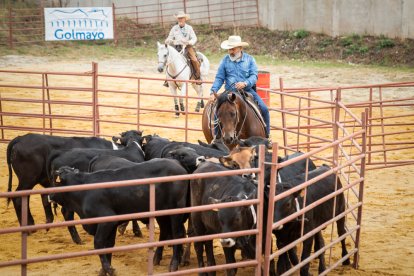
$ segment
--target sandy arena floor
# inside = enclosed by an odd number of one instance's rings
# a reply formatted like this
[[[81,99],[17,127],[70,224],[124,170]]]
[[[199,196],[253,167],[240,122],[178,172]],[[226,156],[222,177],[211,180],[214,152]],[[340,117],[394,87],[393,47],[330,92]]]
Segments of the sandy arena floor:
[[[360,267],[357,271],[350,267],[341,267],[333,271],[330,275],[414,275],[414,210],[414,166],[407,166],[371,171],[367,171],[363,212]],[[411,81],[414,79],[414,73],[393,71],[363,67],[341,68],[329,68],[305,66],[268,66],[259,69],[271,72],[271,87],[278,87],[278,77],[283,77],[285,87],[344,86],[366,84]],[[81,245],[73,244],[66,229],[53,229],[48,232],[38,231],[29,237],[29,257],[93,249],[93,238],[78,227],[79,232],[85,244]],[[81,72],[91,71],[91,60],[68,60],[60,61],[50,58],[8,56],[0,58],[0,69]],[[79,275],[96,275],[101,267],[98,257],[93,256],[28,265],[28,275],[69,275],[75,273]],[[100,73],[134,75],[158,78],[164,76],[157,73],[155,60],[124,60],[98,60]],[[119,275],[145,275],[147,258],[145,250],[114,254],[112,263]],[[0,262],[20,257],[20,235],[0,235]],[[183,120],[172,120],[172,113],[162,113],[148,112],[140,118],[159,124],[173,124],[177,126],[184,126]],[[6,209],[6,202],[2,200],[0,211],[0,228],[17,227],[17,219],[12,206]],[[114,110],[102,108],[101,113],[106,119],[134,122],[135,118],[129,110]],[[0,144],[0,160],[4,161],[0,167],[0,190],[6,192],[8,177],[5,152],[7,144]],[[174,140],[183,141],[183,133],[143,126],[144,133],[149,134],[154,132]],[[30,76],[22,80],[19,76],[12,77],[0,74],[0,83],[4,81],[25,84],[39,85],[39,76]],[[31,201],[31,210],[37,223],[45,220],[39,196],[32,196]],[[131,96],[108,96],[101,102],[128,106],[128,102],[137,100]],[[117,236],[116,245],[122,245],[139,242],[138,238],[133,238],[132,229],[128,228],[125,236]],[[103,81],[109,86],[118,89],[134,89],[137,83],[108,80]],[[150,91],[168,94],[168,90],[156,82],[146,82],[141,88]],[[1,88],[0,92],[2,97],[16,93],[23,97],[30,97],[38,93],[29,89],[14,92]],[[5,105],[2,110],[28,110],[36,112],[40,107],[23,105]],[[51,83],[70,86],[85,85],[83,81],[76,83],[56,77],[50,79]],[[113,127],[103,124],[103,132],[109,135],[116,134],[130,127]],[[19,275],[20,266],[0,268],[0,275]],[[156,268],[156,272],[165,272],[172,252],[168,249],[160,266]],[[76,93],[52,94],[53,99],[83,99]],[[14,124],[41,126],[41,121],[34,122],[24,118],[14,118]],[[165,101],[152,97],[146,97],[145,105],[154,108]],[[191,115],[188,126],[200,128],[201,116]],[[194,142],[203,138],[201,132],[190,132],[189,140]],[[224,255],[217,244],[215,251],[218,257],[218,263],[224,263]],[[86,111],[76,108],[65,109],[66,114],[81,114]],[[253,275],[253,269],[239,269],[239,275]],[[54,123],[54,126],[68,127],[68,123],[63,120]],[[15,132],[7,132],[7,138],[12,138],[21,133]],[[192,251],[191,266],[196,267],[196,257]],[[217,65],[213,65],[209,80],[213,79]],[[274,141],[280,139],[277,133],[272,133]],[[148,237],[145,227],[140,224],[144,231],[144,239]],[[13,189],[17,188],[17,179],[14,178]],[[190,102],[190,109],[194,108],[196,102]],[[83,122],[71,127],[83,127]],[[414,158],[414,149],[408,153]],[[61,214],[56,220],[63,221]],[[170,98],[167,103],[172,105]]]

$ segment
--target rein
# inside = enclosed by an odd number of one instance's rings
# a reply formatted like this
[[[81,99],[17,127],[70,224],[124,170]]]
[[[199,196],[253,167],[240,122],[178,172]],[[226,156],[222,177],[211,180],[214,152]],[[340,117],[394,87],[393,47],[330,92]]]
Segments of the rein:
[[[170,78],[175,80],[179,75],[183,72],[188,65],[187,62],[184,62],[184,65],[182,69],[175,75],[171,75],[169,71],[168,72],[169,64],[170,64],[174,61],[172,60],[167,64],[168,57],[163,64],[166,65],[166,72]],[[167,56],[169,57],[169,51],[167,47],[167,54],[168,52]],[[175,85],[178,87],[178,84],[174,80]],[[163,62],[158,62],[161,63]],[[181,52],[180,53],[181,55]]]

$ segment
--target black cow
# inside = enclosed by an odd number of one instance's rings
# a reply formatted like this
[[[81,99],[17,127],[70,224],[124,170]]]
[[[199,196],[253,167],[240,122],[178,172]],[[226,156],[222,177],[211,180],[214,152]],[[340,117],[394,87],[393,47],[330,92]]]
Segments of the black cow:
[[[206,143],[199,140],[198,139],[198,144],[205,147],[211,148],[213,149],[222,151],[227,154],[228,153],[230,152],[229,148],[225,145],[222,139],[214,139],[211,143],[211,144]]]
[[[161,155],[163,147],[171,142],[167,139],[159,136],[157,135],[145,135],[147,136],[143,136],[143,143],[142,141],[143,148],[145,155],[145,161],[150,160],[154,158],[161,158]]]
[[[49,195],[51,199],[61,205],[73,210],[82,218],[89,218],[149,211],[149,185],[134,186],[73,192],[69,192]],[[67,167],[60,168],[57,173],[61,181],[55,185],[60,186],[78,185],[89,183],[138,179],[187,174],[186,170],[176,160],[168,159],[155,159],[130,167],[113,170],[98,171],[93,173],[83,173]],[[187,197],[188,181],[176,181],[156,184],[156,210],[182,208],[186,206]],[[82,226],[88,233],[94,236],[94,249],[113,247],[115,243],[116,227],[123,222],[121,221]],[[185,233],[182,215],[167,216],[157,217],[157,222],[160,228],[160,241],[164,238],[162,233],[172,233],[172,238],[183,238]],[[100,255],[102,267],[102,274],[114,275],[114,270],[111,266],[112,253]],[[175,245],[173,249],[173,256],[169,266],[170,271],[177,271],[182,245]]]
[[[116,146],[111,142],[104,139],[93,137],[65,137],[34,134],[30,133],[25,135],[16,137],[8,144],[7,151],[7,161],[9,173],[8,191],[12,191],[12,167],[19,181],[16,191],[23,190],[30,190],[37,184],[47,187],[51,186],[47,176],[46,161],[49,154],[52,150],[59,149],[84,148],[92,148],[111,149]],[[42,201],[46,217],[46,222],[53,222],[53,215],[50,203],[48,202],[47,195],[42,195]],[[21,222],[21,198],[13,198],[13,204],[20,224]],[[128,135],[141,135],[141,132],[133,131],[129,131],[121,134],[122,137]],[[34,221],[28,205],[28,224],[33,225]],[[8,203],[11,201],[8,198]]]
[[[101,170],[112,170],[127,167],[135,166],[139,162],[133,162],[121,157],[114,156],[108,155],[100,155],[93,158],[90,160],[88,168],[88,172],[93,172]],[[136,237],[143,237],[143,235],[136,220],[132,220],[133,232]],[[122,235],[124,234],[127,226],[129,222],[126,222],[118,226],[118,232]]]
[[[68,150],[54,150],[49,154],[46,165],[46,169],[47,167],[51,173],[59,168],[65,166],[72,167],[81,171],[86,172],[88,171],[90,162],[94,157],[102,155],[108,155],[125,158],[126,159],[133,162],[139,163],[144,161],[144,153],[141,146],[142,140],[141,135],[136,137],[130,137],[126,142],[124,138],[122,141],[123,143],[127,143],[125,147],[121,149],[117,150],[108,149],[80,148],[75,148]],[[48,176],[52,178],[52,173]],[[50,182],[54,180],[50,178]]]
[[[336,202],[334,207],[334,197],[318,206],[305,213],[304,235],[332,218],[335,208],[335,216],[341,213],[345,210],[345,199],[342,193],[336,196]],[[306,206],[334,192],[336,184],[338,189],[343,188],[338,177],[337,182],[335,174],[332,174],[318,181],[307,188],[306,201]],[[275,205],[274,220],[276,222],[294,213],[303,207],[303,191],[298,191],[291,195],[277,201]],[[278,240],[278,245],[284,246],[299,238],[301,229],[301,223],[300,218],[287,223],[280,228],[274,231]],[[302,260],[306,259],[310,255],[313,241],[315,238],[315,252],[323,247],[324,243],[321,232],[320,232],[304,241],[303,245]],[[305,182],[305,174],[301,174],[296,176],[285,182],[276,184],[278,194],[290,189],[304,182]],[[308,173],[308,179],[312,179],[330,170],[330,166],[324,165]],[[337,221],[337,225],[338,235],[341,236],[346,232],[345,227],[345,218],[343,217]],[[324,254],[319,255],[319,274],[326,269],[325,265]],[[301,268],[300,275],[309,275],[309,263]],[[345,239],[341,240],[342,250],[342,257],[348,254],[345,243]],[[295,265],[298,261],[293,254],[288,256]],[[349,258],[342,264],[349,264]]]
[[[237,201],[256,198],[257,193],[257,189],[254,183],[248,179],[243,178],[239,176],[227,176],[193,180],[190,181],[191,199],[191,206],[197,206],[215,203]],[[195,212],[191,213],[191,221],[194,235],[198,236],[219,233],[224,233],[251,229],[255,227],[257,217],[255,208],[252,206],[242,206],[244,207],[226,208],[215,211],[211,211]],[[249,242],[250,237],[240,237],[235,239],[229,238],[220,240],[222,244],[227,264],[236,262],[234,255],[237,248],[241,249],[244,256],[251,257],[255,257]],[[203,252],[205,247],[207,258],[207,265],[211,266],[215,265],[215,260],[213,252],[213,241],[206,241],[204,242],[195,242],[195,249],[199,267],[204,267]],[[227,169],[221,165],[209,162],[203,162],[193,173],[201,173],[227,171]],[[237,271],[236,269],[227,270],[227,275],[235,275]]]
[[[306,172],[306,163],[308,163],[308,171],[311,171],[317,168],[311,159],[302,159],[290,165],[285,167],[278,170],[277,182],[285,181],[299,174]],[[278,157],[278,163],[281,163],[299,156],[304,154],[301,152],[297,152],[283,157]],[[265,181],[266,185],[270,185],[271,166],[266,165],[265,170]],[[271,153],[265,153],[265,162],[272,162],[272,157]],[[257,158],[256,161],[257,163]]]
[[[101,170],[107,170],[116,169],[124,167],[130,167],[135,165],[141,162],[135,162],[128,160],[124,158],[111,155],[100,155],[93,157],[89,162],[88,168],[87,172],[95,172]]]
[[[227,154],[226,153],[220,150],[218,150],[206,147],[200,145],[187,142],[177,142],[175,141],[168,144],[167,144],[162,148],[161,157],[165,157],[169,152],[180,147],[186,147],[193,148],[196,152],[198,154],[205,157],[206,158],[214,157],[218,158],[223,156]]]

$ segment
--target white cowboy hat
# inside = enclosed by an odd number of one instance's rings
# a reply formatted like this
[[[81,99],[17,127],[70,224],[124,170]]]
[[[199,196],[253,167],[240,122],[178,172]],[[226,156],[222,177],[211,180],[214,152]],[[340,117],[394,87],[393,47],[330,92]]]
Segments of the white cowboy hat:
[[[187,20],[190,19],[190,15],[183,12],[183,11],[179,11],[173,16],[178,19],[179,18],[186,18]]]
[[[246,42],[242,42],[240,36],[229,36],[228,40],[223,41],[221,44],[221,48],[226,50],[231,49],[237,47],[246,47],[250,45]]]

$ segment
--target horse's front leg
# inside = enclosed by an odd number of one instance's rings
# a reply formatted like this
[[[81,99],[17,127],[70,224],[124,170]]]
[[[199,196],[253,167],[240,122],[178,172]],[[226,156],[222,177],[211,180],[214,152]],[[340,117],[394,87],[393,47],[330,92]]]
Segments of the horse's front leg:
[[[181,96],[185,96],[189,93],[185,93],[187,92],[187,88],[188,86],[186,82],[185,81],[182,85],[181,90]],[[180,104],[180,108],[182,112],[181,112],[184,116],[185,114],[185,109],[184,102],[184,98],[180,98],[179,100]]]
[[[178,98],[174,97],[174,107],[176,112],[175,113],[175,117],[178,118],[180,114],[179,112],[179,108],[177,99]],[[176,85],[173,83],[169,83],[169,85],[170,93],[175,96],[177,96]]]

